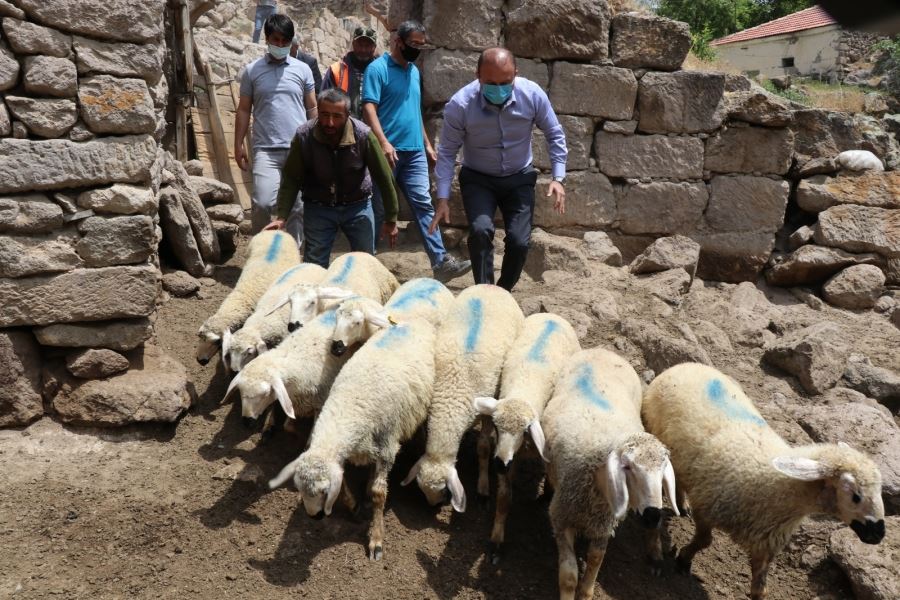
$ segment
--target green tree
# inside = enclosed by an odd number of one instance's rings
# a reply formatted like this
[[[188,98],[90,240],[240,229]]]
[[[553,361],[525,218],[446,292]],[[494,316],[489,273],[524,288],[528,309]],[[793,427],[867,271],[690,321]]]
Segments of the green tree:
[[[694,33],[712,34],[714,39],[778,18],[809,7],[815,4],[815,0],[659,0],[657,7],[657,14],[688,23]]]

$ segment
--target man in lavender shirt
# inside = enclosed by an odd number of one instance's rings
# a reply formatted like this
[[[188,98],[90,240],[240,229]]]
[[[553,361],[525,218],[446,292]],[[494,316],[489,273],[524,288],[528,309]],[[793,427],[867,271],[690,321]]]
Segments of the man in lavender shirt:
[[[463,156],[459,179],[465,213],[470,224],[468,244],[475,283],[494,283],[493,252],[494,223],[493,218],[498,205],[502,214],[506,233],[504,256],[498,285],[510,291],[517,282],[524,266],[530,240],[535,202],[535,187],[538,172],[532,166],[532,132],[535,125],[542,130],[548,143],[553,177],[546,197],[554,197],[554,209],[561,214],[565,209],[564,179],[567,150],[563,130],[544,91],[534,82],[517,76],[515,57],[505,48],[490,48],[480,55],[476,73],[477,79],[456,92],[444,109],[443,126],[435,171],[438,202],[430,228],[433,232],[442,220],[449,223],[449,197],[457,153],[463,148]]]

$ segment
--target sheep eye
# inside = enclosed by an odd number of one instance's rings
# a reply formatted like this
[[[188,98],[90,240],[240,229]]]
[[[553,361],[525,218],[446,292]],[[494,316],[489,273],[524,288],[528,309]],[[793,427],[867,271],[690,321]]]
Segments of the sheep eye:
[[[624,465],[623,468],[624,470],[629,471],[631,470],[631,467],[628,465]]]
[[[862,498],[861,497],[857,492],[852,495],[852,499],[853,503],[857,504],[861,502]]]

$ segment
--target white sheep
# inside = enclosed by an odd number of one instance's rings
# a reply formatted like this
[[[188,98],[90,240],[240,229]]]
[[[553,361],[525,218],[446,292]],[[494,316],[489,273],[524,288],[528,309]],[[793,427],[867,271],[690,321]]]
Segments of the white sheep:
[[[435,351],[435,378],[434,395],[429,413],[426,452],[414,465],[403,483],[407,484],[415,478],[430,504],[435,505],[444,500],[449,491],[453,508],[459,512],[465,512],[466,498],[455,464],[462,437],[478,415],[471,402],[475,396],[494,396],[497,392],[503,363],[524,322],[524,315],[513,297],[504,289],[493,285],[481,284],[466,288],[456,297],[438,329]],[[477,493],[486,499],[489,491],[488,468],[490,445],[490,422],[482,422],[482,432],[478,442],[479,470]]]
[[[651,383],[644,398],[643,413],[646,426],[670,448],[680,490],[688,496],[696,527],[694,538],[676,558],[680,570],[689,571],[694,555],[711,544],[713,528],[721,529],[750,554],[752,599],[765,598],[768,566],[807,514],[826,513],[847,522],[863,542],[877,545],[885,535],[885,528],[880,473],[872,460],[845,445],[815,444],[791,448],[771,429],[737,383],[714,368],[686,362],[666,370]]]
[[[557,384],[553,397],[546,406],[542,420],[546,438],[549,461],[547,473],[554,492],[549,511],[559,554],[559,587],[561,600],[576,598],[592,599],[597,575],[605,554],[608,539],[614,534],[616,526],[631,507],[637,512],[653,537],[657,537],[661,518],[663,485],[674,507],[675,479],[668,451],[658,439],[645,432],[641,420],[642,381],[628,362],[614,353],[599,347],[575,354]],[[585,571],[579,584],[574,543],[577,536],[588,541]],[[658,565],[662,557],[658,554],[651,557]]]
[[[848,170],[857,171],[865,171],[870,170],[879,172],[885,170],[882,162],[876,155],[869,151],[865,150],[848,150],[838,154],[834,162],[840,167]]]
[[[380,330],[348,361],[338,375],[313,429],[308,449],[270,481],[270,488],[275,488],[293,476],[306,512],[314,517],[330,513],[343,486],[349,509],[354,510],[356,503],[343,481],[344,466],[346,462],[359,466],[373,465],[373,473],[369,492],[373,505],[373,515],[369,530],[368,554],[370,559],[378,560],[382,557],[384,542],[383,514],[388,490],[388,476],[402,442],[411,438],[427,417],[434,379],[434,326],[426,319],[412,319]]]
[[[300,256],[296,245],[288,234],[280,231],[263,231],[254,236],[249,242],[248,253],[240,276],[234,288],[224,300],[216,312],[205,321],[198,331],[199,341],[195,359],[202,365],[206,365],[219,349],[224,332],[237,330],[251,314],[256,304],[273,282],[286,270],[300,263]]]
[[[526,318],[522,330],[508,354],[502,370],[500,400],[485,396],[475,398],[474,407],[482,414],[492,417],[497,436],[495,455],[497,462],[497,495],[495,516],[491,536],[491,560],[495,565],[499,560],[505,533],[505,525],[512,499],[513,457],[518,456],[526,435],[530,434],[535,450],[544,457],[544,437],[540,422],[546,404],[553,392],[555,383],[564,367],[581,348],[578,338],[572,326],[563,317],[550,313],[536,313]]]

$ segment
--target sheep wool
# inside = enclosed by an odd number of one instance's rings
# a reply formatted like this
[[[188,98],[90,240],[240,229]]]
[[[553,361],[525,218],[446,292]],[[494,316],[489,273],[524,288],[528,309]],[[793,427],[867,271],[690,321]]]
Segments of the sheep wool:
[[[349,289],[361,296],[373,299],[384,304],[399,286],[399,283],[392,273],[375,257],[363,252],[350,252],[339,257],[332,262],[321,285],[326,286],[336,286]]]
[[[431,278],[416,278],[408,281],[400,286],[392,295],[384,306],[386,314],[391,318],[400,322],[416,318],[423,318],[437,326],[448,310],[454,299],[453,294],[440,282]]]

